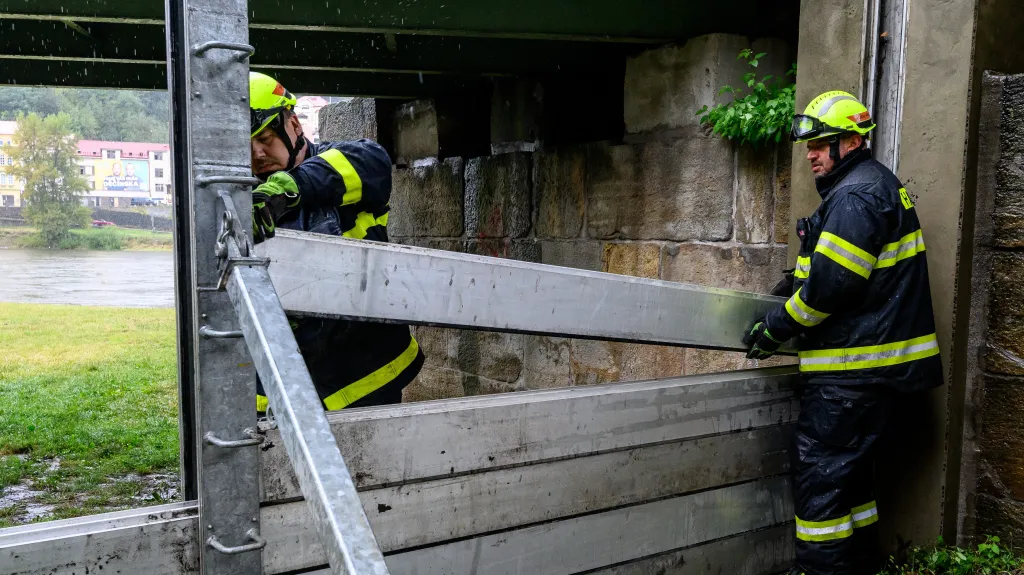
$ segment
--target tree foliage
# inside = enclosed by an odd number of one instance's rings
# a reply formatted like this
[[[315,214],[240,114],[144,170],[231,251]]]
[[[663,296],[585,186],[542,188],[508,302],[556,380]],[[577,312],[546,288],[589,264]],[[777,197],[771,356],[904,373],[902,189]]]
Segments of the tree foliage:
[[[81,205],[80,196],[87,191],[87,182],[80,175],[76,159],[77,143],[72,130],[72,119],[64,113],[42,117],[34,113],[18,117],[18,127],[14,137],[14,145],[10,153],[15,163],[10,171],[25,182],[23,215],[29,223],[38,229],[43,243],[48,247],[55,248],[70,240],[71,228],[85,226],[88,221],[90,210]]]
[[[788,77],[796,77],[796,63],[783,78],[774,78],[770,75],[758,79],[755,71],[745,74],[743,78],[749,92],[745,94],[743,88],[722,87],[718,94],[733,93],[734,100],[727,104],[719,104],[710,109],[707,104],[696,114],[701,116],[701,123],[711,126],[714,132],[730,140],[738,140],[741,145],[748,143],[756,146],[774,141],[779,142],[789,131],[794,113],[795,99],[795,84]],[[739,53],[737,59],[745,59],[748,65],[756,70],[760,61],[767,53],[753,54],[752,50],[746,49]]]
[[[168,100],[165,92],[55,88],[1,87],[0,92],[0,120],[14,120],[21,114],[35,113],[43,117],[64,112],[70,117],[71,129],[80,139],[166,143],[168,139]]]

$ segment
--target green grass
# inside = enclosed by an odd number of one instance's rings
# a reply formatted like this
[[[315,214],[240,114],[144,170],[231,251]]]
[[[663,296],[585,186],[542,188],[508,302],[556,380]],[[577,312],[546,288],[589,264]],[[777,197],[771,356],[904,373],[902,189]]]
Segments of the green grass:
[[[72,239],[61,245],[62,249],[117,250],[142,251],[170,251],[174,245],[171,233],[118,227],[95,228],[72,229]],[[31,248],[41,248],[45,247],[36,234],[36,229],[29,227],[0,227],[0,247]]]
[[[54,506],[51,518],[63,518],[152,503],[138,500],[150,474],[177,474],[178,454],[175,324],[173,309],[136,309],[0,303],[0,406],[4,406],[0,424],[0,488],[19,485],[41,492],[32,502]],[[0,508],[0,527],[18,522],[10,510]]]
[[[935,546],[910,548],[905,559],[900,561],[890,558],[889,566],[878,575],[1024,575],[1024,558],[1014,553],[1013,549],[1003,545],[998,537],[986,535],[985,541],[972,548],[961,548],[945,544],[942,538],[938,538]]]

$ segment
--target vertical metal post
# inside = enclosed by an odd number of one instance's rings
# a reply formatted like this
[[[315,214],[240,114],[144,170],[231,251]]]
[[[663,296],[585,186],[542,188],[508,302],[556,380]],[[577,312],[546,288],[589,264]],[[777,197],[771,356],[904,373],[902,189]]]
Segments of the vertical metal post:
[[[233,182],[201,187],[195,183],[200,178],[219,177],[244,182],[251,177],[249,138],[247,53],[236,48],[248,42],[247,2],[243,0],[167,0],[167,22],[169,29],[169,74],[171,78],[176,164],[175,182],[181,191],[177,213],[182,221],[176,228],[179,255],[179,291],[189,291],[178,299],[182,344],[191,346],[181,359],[191,356],[194,387],[183,391],[182,398],[195,397],[193,431],[182,435],[195,447],[196,469],[195,488],[199,503],[201,552],[200,573],[211,575],[249,575],[263,572],[260,552],[257,447],[244,441],[237,447],[226,447],[204,439],[210,436],[226,441],[247,439],[246,430],[255,427],[255,381],[252,364],[243,341],[237,338],[201,338],[198,331],[206,325],[215,330],[238,330],[234,311],[226,292],[215,289],[219,278],[215,249],[219,224],[218,189],[232,194],[242,222],[249,226],[251,196],[248,185]],[[210,42],[226,43],[200,50],[195,49]],[[181,372],[188,376],[188,365]]]
[[[178,39],[184,32],[183,3],[169,0],[166,7],[168,70],[167,74],[171,124],[170,144],[171,152],[173,195],[175,281],[175,305],[177,313],[178,384],[179,392],[180,481],[182,497],[187,501],[198,499],[197,478],[197,449],[195,407],[196,375],[194,353],[194,296],[191,249],[192,227],[192,205],[187,177],[191,155],[188,138],[188,126],[185,120],[188,100],[188,86],[184,81],[188,54],[185,44]]]

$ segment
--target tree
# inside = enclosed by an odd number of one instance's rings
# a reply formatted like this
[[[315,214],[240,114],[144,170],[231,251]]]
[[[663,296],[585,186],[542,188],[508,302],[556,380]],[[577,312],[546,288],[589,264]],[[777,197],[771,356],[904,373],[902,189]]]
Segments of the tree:
[[[81,205],[80,196],[87,191],[87,183],[79,173],[79,168],[76,162],[77,142],[71,127],[73,120],[65,113],[43,117],[33,113],[19,116],[11,154],[15,162],[11,173],[23,180],[25,184],[23,215],[29,223],[38,228],[43,242],[50,248],[58,247],[70,238],[72,228],[86,226],[91,211]]]
[[[18,87],[0,87],[0,120],[16,119],[20,114],[35,113],[45,116],[64,112],[70,116],[72,129],[81,139],[167,143],[169,136],[167,92],[156,92],[117,90]]]

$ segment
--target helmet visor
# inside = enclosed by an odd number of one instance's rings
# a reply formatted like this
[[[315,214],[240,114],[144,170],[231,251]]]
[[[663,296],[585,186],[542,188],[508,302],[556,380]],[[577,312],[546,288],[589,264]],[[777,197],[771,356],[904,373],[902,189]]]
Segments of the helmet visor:
[[[275,119],[281,112],[285,110],[285,107],[277,107],[268,109],[254,109],[250,108],[251,126],[251,138],[255,137]]]
[[[791,132],[791,138],[795,141],[811,139],[824,134],[824,124],[816,118],[811,116],[800,114],[794,115]]]

